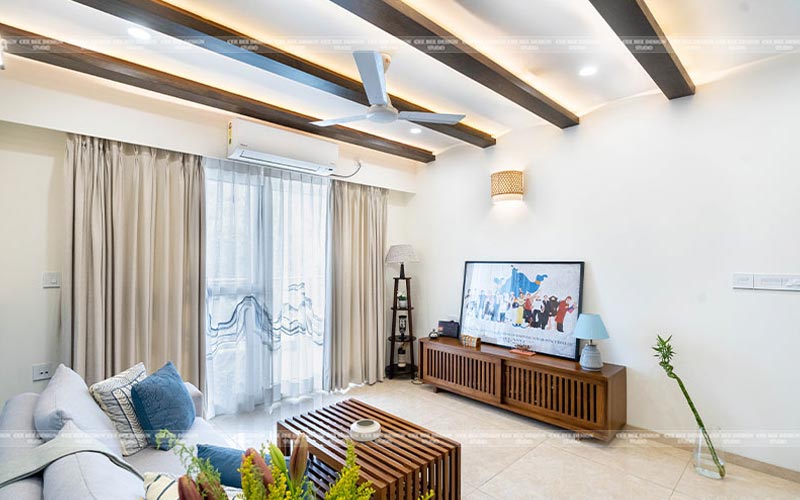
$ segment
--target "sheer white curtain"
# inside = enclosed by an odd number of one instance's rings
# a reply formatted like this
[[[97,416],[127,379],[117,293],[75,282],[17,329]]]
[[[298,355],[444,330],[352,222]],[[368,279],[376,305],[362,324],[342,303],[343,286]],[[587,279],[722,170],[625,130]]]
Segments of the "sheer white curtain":
[[[330,197],[330,180],[316,176],[206,158],[207,276],[207,388],[210,415],[250,411],[257,405],[321,390],[323,381],[323,348],[325,327],[328,220]]]

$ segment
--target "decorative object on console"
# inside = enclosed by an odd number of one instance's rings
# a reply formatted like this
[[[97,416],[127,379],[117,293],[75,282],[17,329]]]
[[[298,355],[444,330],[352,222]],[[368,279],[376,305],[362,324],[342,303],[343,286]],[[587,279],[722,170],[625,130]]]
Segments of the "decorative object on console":
[[[524,172],[516,170],[507,170],[496,172],[491,174],[491,193],[492,201],[495,202],[518,200],[522,200],[524,193]]]
[[[578,342],[572,333],[581,307],[584,262],[478,262],[470,261],[465,263],[465,268],[461,310],[461,333],[482,338],[482,342],[511,347],[521,344],[529,345],[536,352],[574,360],[578,360]]]
[[[386,376],[391,379],[398,375],[409,375],[416,379],[416,366],[414,362],[414,343],[416,339],[413,334],[413,329],[410,278],[405,275],[404,263],[417,261],[412,245],[393,245],[388,251],[385,259],[385,263],[400,263],[400,276],[393,278],[394,280],[391,330],[388,337],[390,344],[390,360],[386,370]],[[405,283],[402,290],[400,286],[401,281]]]
[[[677,383],[692,412],[699,429],[698,443],[694,458],[696,472],[704,476],[716,479],[721,479],[725,477],[726,471],[724,463],[714,446],[706,427],[695,406],[682,380],[674,371],[671,360],[675,353],[671,345],[671,336],[665,339],[658,335],[656,345],[652,348],[656,352],[655,357],[659,358],[659,364],[665,371],[668,377],[674,379]]]
[[[438,321],[438,329],[439,335],[447,337],[458,338],[460,331],[459,322],[453,321]]]
[[[481,341],[479,337],[475,337],[466,335],[460,336],[460,341],[463,346],[472,348],[476,348],[480,347]]]
[[[385,258],[385,264],[400,264],[400,279],[405,279],[405,277],[404,263],[419,262],[412,246],[405,244],[400,245],[394,245],[390,247]],[[395,289],[395,296],[396,298],[399,292]]]
[[[597,346],[593,344],[593,340],[600,340],[610,338],[607,331],[600,316],[595,314],[580,314],[574,332],[575,338],[589,340],[589,344],[585,345],[582,351],[580,359],[580,364],[583,369],[593,371],[599,371],[603,366],[602,358]]]
[[[532,356],[537,353],[531,350],[529,345],[517,344],[515,348],[509,351],[510,353],[523,355],[526,356]]]
[[[360,442],[365,442],[372,441],[380,437],[381,427],[377,421],[370,419],[361,419],[352,423],[350,427],[350,435],[353,440]]]

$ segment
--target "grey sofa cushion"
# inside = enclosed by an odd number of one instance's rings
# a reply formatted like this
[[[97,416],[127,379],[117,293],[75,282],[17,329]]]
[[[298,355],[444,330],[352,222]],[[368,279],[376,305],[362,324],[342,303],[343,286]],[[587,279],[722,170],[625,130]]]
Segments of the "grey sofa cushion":
[[[115,464],[105,455],[93,452],[80,452],[66,456],[51,463],[43,472],[43,499],[48,500],[138,500],[144,497],[144,486],[141,477]],[[61,432],[86,434],[79,431],[73,422],[68,421]]]
[[[194,404],[196,417],[205,417],[205,406],[204,395],[197,387],[192,384],[188,382],[183,382]]]
[[[142,473],[153,472],[171,474],[177,476],[183,475],[186,471],[177,456],[171,451],[164,451],[152,448],[146,448],[136,454],[126,457],[126,461]],[[228,441],[225,436],[204,419],[196,418],[190,430],[183,434],[180,438],[187,446],[195,446],[199,444],[209,444],[226,447],[234,446],[232,442]]]
[[[24,393],[13,397],[6,402],[0,415],[0,464],[11,463],[16,452],[21,448],[30,448],[40,445],[43,441],[37,437],[34,422],[34,411],[39,395],[34,393]],[[43,492],[42,474],[39,475],[22,480],[0,489],[0,500],[38,500],[42,498]]]
[[[144,364],[139,363],[123,372],[107,379],[96,383],[90,386],[89,391],[106,415],[112,420],[119,435],[123,454],[127,456],[137,452],[148,446],[147,437],[143,430],[135,413],[131,399],[131,388],[137,383],[145,379],[147,375]]]
[[[104,444],[115,454],[122,456],[121,444],[118,438],[114,424],[96,403],[92,397],[83,379],[75,372],[61,364],[37,401],[34,412],[34,420],[36,429],[44,440],[52,439],[63,427],[66,421],[70,420],[74,422],[79,429],[87,433]]]

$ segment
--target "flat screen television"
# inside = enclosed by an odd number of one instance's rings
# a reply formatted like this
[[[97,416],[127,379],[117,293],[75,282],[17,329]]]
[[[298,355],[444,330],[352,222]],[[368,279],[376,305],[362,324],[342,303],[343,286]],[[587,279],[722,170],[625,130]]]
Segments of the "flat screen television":
[[[573,334],[578,315],[581,311],[584,262],[467,261],[465,265],[460,321],[462,334],[481,338],[482,342],[511,347],[525,346],[534,352],[575,360],[579,358],[579,343]]]

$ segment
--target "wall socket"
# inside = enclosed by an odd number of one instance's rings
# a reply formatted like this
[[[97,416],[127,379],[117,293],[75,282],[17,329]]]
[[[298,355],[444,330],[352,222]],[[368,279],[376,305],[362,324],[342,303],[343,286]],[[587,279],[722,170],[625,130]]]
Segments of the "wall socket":
[[[32,369],[33,377],[32,376],[33,381],[46,380],[52,378],[51,368],[52,364],[48,363],[39,364],[33,365]]]

